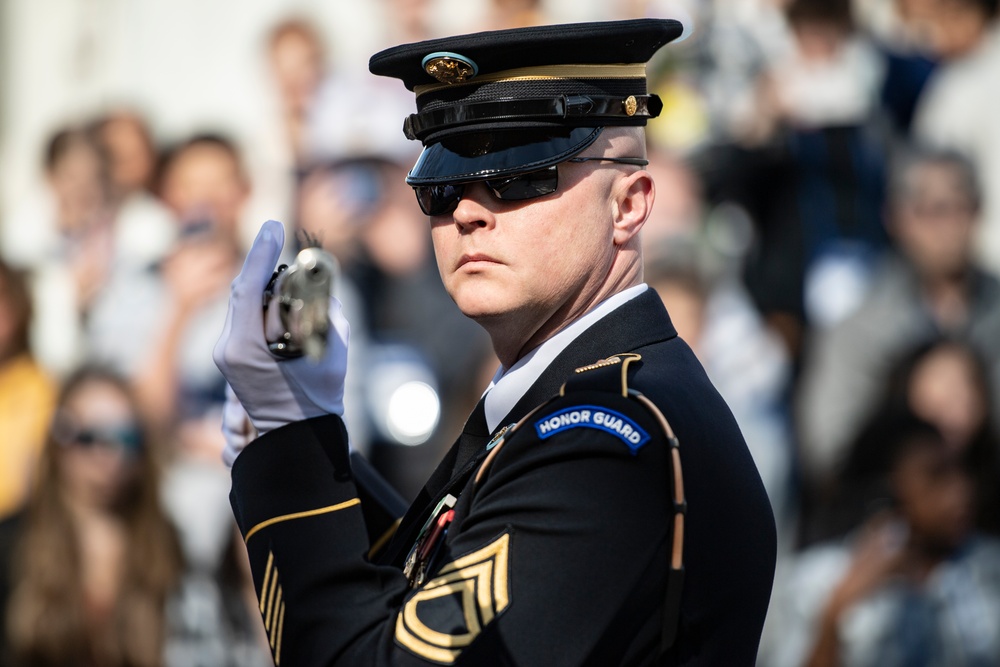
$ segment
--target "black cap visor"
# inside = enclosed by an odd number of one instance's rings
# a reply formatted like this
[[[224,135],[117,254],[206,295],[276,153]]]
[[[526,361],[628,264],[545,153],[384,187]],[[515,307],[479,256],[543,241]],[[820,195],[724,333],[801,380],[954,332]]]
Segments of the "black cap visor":
[[[495,129],[483,132],[456,134],[425,147],[405,181],[410,185],[457,183],[509,176],[539,170],[564,161],[576,155],[595,142],[603,127],[552,127],[546,128]]]

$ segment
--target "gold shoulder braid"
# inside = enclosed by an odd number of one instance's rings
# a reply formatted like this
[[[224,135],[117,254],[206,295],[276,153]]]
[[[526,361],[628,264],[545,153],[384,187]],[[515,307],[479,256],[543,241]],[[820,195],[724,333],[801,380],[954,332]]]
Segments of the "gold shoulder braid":
[[[668,478],[671,489],[672,506],[671,557],[667,585],[661,640],[661,651],[667,651],[675,641],[678,628],[681,596],[684,577],[683,555],[684,535],[684,524],[687,506],[684,488],[679,442],[668,421],[659,408],[641,393],[628,387],[628,369],[634,364],[641,363],[641,355],[633,353],[616,354],[575,370],[574,376],[561,387],[559,394],[537,407],[513,426],[505,427],[495,440],[489,455],[480,466],[475,478],[474,490],[485,476],[505,442],[511,438],[527,422],[539,412],[557,400],[578,391],[589,390],[612,391],[636,402],[651,414],[663,433],[664,439],[670,449]]]
[[[474,493],[492,465],[504,444],[538,413],[556,401],[579,392],[592,391],[612,392],[634,401],[651,415],[662,433],[664,441],[670,449],[668,478],[672,502],[671,551],[664,610],[661,648],[664,652],[673,645],[677,633],[684,574],[683,560],[684,526],[686,508],[679,442],[666,418],[655,404],[639,392],[628,387],[628,370],[634,365],[641,364],[641,355],[629,353],[616,355],[577,369],[572,377],[563,385],[558,394],[537,407],[515,424],[504,426],[489,443],[489,453],[477,471],[473,486]],[[458,499],[450,493],[438,504],[423,527],[405,562],[404,572],[412,588],[419,588],[425,583],[428,571],[445,541],[448,528],[454,516],[454,507]]]

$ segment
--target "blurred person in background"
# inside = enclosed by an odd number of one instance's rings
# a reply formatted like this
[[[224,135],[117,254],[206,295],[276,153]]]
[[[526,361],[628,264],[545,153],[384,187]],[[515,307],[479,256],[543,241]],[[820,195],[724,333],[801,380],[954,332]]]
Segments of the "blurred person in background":
[[[974,526],[975,498],[983,475],[930,424],[899,413],[886,417],[893,425],[883,430],[881,478],[884,509],[858,526],[847,539],[822,544],[803,552],[777,584],[771,614],[782,629],[781,640],[764,647],[759,657],[763,664],[779,667],[854,665],[861,667],[955,667],[996,665],[1000,660],[1000,634],[996,633],[1000,609],[1000,541],[979,534]],[[988,482],[995,487],[999,481],[995,469]]]
[[[329,182],[328,175],[346,173],[349,178],[355,178],[353,165],[359,164],[364,171],[367,158],[408,164],[415,156],[415,149],[398,140],[399,119],[412,111],[413,101],[411,96],[382,78],[370,76],[346,63],[338,62],[329,67],[313,98],[304,134],[304,151],[299,183],[303,184],[313,174],[315,181]],[[434,24],[434,3],[430,0],[383,0],[372,5],[379,16],[375,23],[382,29],[382,37],[389,43],[421,41],[432,36],[430,32]],[[362,205],[373,190],[361,183],[362,190],[346,203]],[[357,208],[351,207],[349,214],[358,213]],[[341,163],[349,169],[339,170]]]
[[[156,199],[152,192],[156,164],[159,156],[148,122],[139,112],[123,108],[113,108],[100,114],[89,123],[90,130],[108,159],[109,196],[116,213],[116,234],[118,245],[128,256],[116,258],[116,264],[110,268],[112,272],[120,268],[131,270],[136,268],[145,269],[148,264],[161,260],[173,242],[176,226],[171,213]]]
[[[857,436],[829,488],[820,490],[820,507],[806,516],[802,541],[806,544],[841,536],[861,523],[885,494],[883,475],[887,453],[885,445],[898,422],[885,416],[910,413],[935,427],[948,448],[965,461],[977,480],[977,490],[974,500],[974,524],[982,532],[1000,536],[1000,489],[993,483],[1000,475],[1000,439],[996,430],[996,415],[991,413],[991,388],[988,368],[971,345],[959,339],[939,338],[917,346],[897,360],[889,375],[883,392]]]
[[[412,111],[413,98],[381,78],[369,76],[350,67],[342,66],[331,68],[316,93],[309,115],[304,137],[304,155],[300,179],[305,180],[311,170],[374,156],[378,158],[406,163],[413,159],[414,149],[396,140],[399,132],[399,118]],[[380,4],[392,17],[385,22],[386,27],[400,27],[404,30],[423,31],[426,20],[429,4],[426,0],[399,0]]]
[[[55,403],[55,386],[49,376],[34,360],[29,344],[29,330],[32,312],[32,304],[25,275],[0,261],[0,519],[20,508],[26,497],[30,483],[34,478],[38,460]]]
[[[434,21],[431,11],[435,2],[431,0],[385,0],[378,5],[384,13],[379,22],[384,28],[383,42],[388,43],[395,43],[416,42],[438,36],[431,34]]]
[[[933,424],[939,429],[949,446],[958,451],[963,451],[983,441],[993,443],[988,449],[998,449],[996,419],[992,401],[993,389],[988,365],[983,361],[974,347],[958,339],[944,339],[933,341],[917,348],[890,376],[890,387],[904,386],[907,403],[916,415]]]
[[[769,139],[770,122],[762,112],[760,96],[761,79],[773,62],[786,58],[792,47],[792,38],[783,11],[786,0],[714,0],[708,2],[677,0],[621,0],[627,13],[634,16],[653,16],[678,9],[693,16],[697,28],[681,48],[692,55],[684,64],[684,69],[692,74],[703,100],[708,126],[707,141],[736,144],[745,148],[758,146]]]
[[[982,223],[977,231],[976,253],[981,262],[993,272],[1000,272],[1000,127],[993,112],[1000,100],[1000,23],[998,19],[998,0],[932,0],[927,3],[926,28],[932,50],[943,61],[919,101],[914,122],[914,136],[925,143],[961,151],[973,161],[982,180]]]
[[[238,271],[242,251],[238,239],[239,220],[250,189],[237,148],[229,139],[219,135],[197,135],[180,143],[164,157],[159,178],[158,194],[177,220],[176,241],[162,261],[142,272],[125,275],[107,291],[89,323],[89,340],[94,357],[133,378],[143,410],[159,430],[180,426],[180,446],[213,460],[221,450],[221,433],[207,422],[219,419],[212,411],[224,402],[224,382],[211,360],[213,331],[225,317],[229,282]]]
[[[784,119],[795,126],[808,129],[858,124],[870,114],[880,74],[880,62],[866,37],[858,31],[851,3],[847,0],[788,0],[784,3],[784,12],[792,37],[792,51],[783,59],[778,59],[770,73],[770,100],[778,120]]]
[[[106,283],[115,252],[114,215],[111,198],[107,155],[90,131],[74,125],[60,128],[53,132],[44,148],[45,190],[28,196],[3,226],[4,236],[0,247],[10,265],[30,271],[32,296],[36,307],[32,346],[41,364],[57,375],[69,372],[83,355],[82,321],[87,317],[94,300]]]
[[[263,52],[268,94],[262,99],[260,124],[251,135],[253,141],[247,145],[246,164],[254,185],[253,196],[246,209],[245,221],[259,222],[259,217],[292,220],[297,189],[312,160],[314,140],[312,126],[323,84],[329,69],[326,41],[320,26],[305,16],[293,15],[281,19],[269,27],[263,38]]]
[[[252,592],[247,600],[247,565],[230,518],[220,529],[231,545],[224,563],[208,571],[195,559],[185,556],[185,531],[178,534],[161,501],[161,449],[138,408],[134,393],[121,376],[95,367],[85,367],[69,378],[63,387],[42,458],[39,481],[25,510],[0,523],[0,665],[7,667],[240,667],[270,664],[268,652],[257,631]]]
[[[25,201],[13,217],[5,221],[2,247],[7,260],[17,266],[34,268],[53,255],[67,254],[77,246],[109,228],[111,217],[111,201],[109,164],[106,152],[91,131],[74,123],[57,128],[50,134],[42,150],[45,192]],[[79,272],[81,303],[85,306],[94,290],[92,285],[99,282],[99,273],[95,278],[89,275],[97,270],[80,267]],[[67,259],[76,260],[76,255],[69,255]],[[100,246],[95,240],[92,245]],[[78,253],[89,257],[88,253]]]
[[[974,262],[972,244],[981,198],[973,166],[958,154],[936,151],[916,151],[898,164],[892,179],[886,224],[898,250],[886,255],[861,306],[851,316],[828,330],[815,333],[803,370],[797,412],[803,469],[808,482],[823,485],[843,462],[846,450],[872,409],[894,362],[915,346],[942,335],[964,337],[974,345],[988,365],[994,387],[1000,377],[1000,282]],[[992,397],[991,413],[1000,414],[996,396]]]
[[[177,219],[176,240],[162,261],[126,276],[107,289],[87,328],[93,358],[116,369],[132,381],[142,413],[169,449],[170,458],[163,482],[166,507],[177,525],[183,550],[194,575],[206,582],[227,567],[227,551],[233,538],[231,517],[227,513],[228,476],[221,460],[223,437],[220,428],[226,383],[210,358],[217,332],[225,319],[230,282],[239,270],[242,256],[237,230],[250,187],[237,146],[224,136],[205,134],[186,138],[163,157],[156,192]],[[203,585],[184,587],[193,597],[188,602],[192,609],[213,608],[212,600],[222,599],[216,589]]]
[[[278,23],[269,31],[267,52],[270,71],[277,90],[281,117],[282,137],[292,165],[300,166],[305,162],[308,122],[309,116],[326,73],[326,59],[324,42],[317,28],[309,21],[299,18],[289,18]]]
[[[124,108],[117,108],[100,115],[91,123],[92,130],[108,156],[110,162],[109,169],[109,177],[113,199],[121,201],[136,193],[151,192],[156,164],[157,154],[151,130],[145,118],[138,113]]]
[[[848,0],[793,0],[783,9],[792,37],[787,55],[774,57],[759,78],[754,130],[742,142],[710,149],[698,157],[707,178],[708,197],[712,201],[731,201],[743,207],[754,222],[755,237],[745,263],[745,281],[753,299],[771,326],[781,333],[793,358],[798,360],[807,328],[828,325],[843,317],[859,300],[873,256],[887,244],[880,218],[883,192],[883,146],[870,130],[880,84],[878,56],[856,29]]]
[[[113,113],[80,126],[67,126],[54,132],[45,150],[46,192],[34,199],[29,198],[3,229],[3,251],[10,264],[30,270],[32,295],[36,308],[36,323],[32,333],[32,346],[40,362],[57,377],[67,374],[88,354],[87,326],[108,287],[146,269],[161,258],[170,241],[175,227],[169,214],[142,191],[135,181],[142,178],[142,162],[153,157],[122,156],[122,144],[135,143],[126,153],[141,153],[148,148],[142,139],[120,140],[111,128],[120,122]],[[127,126],[137,123],[130,117],[121,121]]]
[[[199,134],[181,142],[165,158],[161,166],[158,191],[160,198],[177,218],[180,226],[178,242],[163,265],[162,278],[168,291],[168,301],[176,306],[158,330],[162,337],[156,342],[150,357],[159,359],[139,372],[140,394],[148,406],[174,405],[176,415],[183,419],[204,411],[205,405],[221,401],[222,378],[211,366],[209,332],[224,316],[229,282],[241,266],[242,248],[239,230],[243,213],[251,192],[251,185],[240,149],[234,141],[222,134]]]
[[[296,232],[302,232],[320,241],[324,249],[331,253],[343,267],[350,267],[358,262],[363,251],[361,233],[378,201],[380,194],[377,161],[361,158],[350,160],[337,160],[313,165],[305,174],[298,192],[296,207],[297,214],[295,228]]]
[[[56,417],[43,452],[39,479],[26,510],[3,523],[0,529],[0,607],[3,618],[3,660],[14,667],[67,666],[108,667],[117,666],[155,667],[162,664],[167,629],[166,604],[180,577],[182,565],[176,534],[159,504],[156,454],[131,391],[119,377],[96,370],[83,370],[66,381],[58,402]]]
[[[261,87],[254,105],[252,126],[240,133],[248,141],[242,142],[241,157],[246,180],[254,185],[241,209],[239,235],[242,245],[250,242],[246,230],[257,225],[264,218],[292,220],[297,189],[312,161],[315,141],[312,125],[329,67],[327,44],[322,25],[307,14],[285,14],[263,28],[258,36],[259,59],[257,75]]]
[[[542,0],[490,0],[483,30],[498,30],[543,25],[549,22]]]
[[[936,55],[930,47],[926,13],[929,0],[866,0],[853,5],[859,25],[866,31],[883,60],[885,72],[880,94],[881,107],[887,126],[883,129],[898,139],[907,140],[911,137],[912,124],[917,105],[927,84],[938,64]]]

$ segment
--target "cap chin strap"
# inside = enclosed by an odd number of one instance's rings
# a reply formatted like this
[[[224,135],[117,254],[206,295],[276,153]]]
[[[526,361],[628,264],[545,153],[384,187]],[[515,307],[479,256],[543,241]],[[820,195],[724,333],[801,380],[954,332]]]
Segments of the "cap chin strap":
[[[658,116],[664,104],[656,94],[649,95],[611,96],[580,95],[537,98],[507,99],[454,105],[425,111],[408,116],[404,123],[404,133],[409,140],[422,139],[437,129],[492,122],[542,120],[548,121],[575,120],[577,125],[583,125],[579,121],[592,119],[594,125],[613,125],[644,124],[646,119]]]

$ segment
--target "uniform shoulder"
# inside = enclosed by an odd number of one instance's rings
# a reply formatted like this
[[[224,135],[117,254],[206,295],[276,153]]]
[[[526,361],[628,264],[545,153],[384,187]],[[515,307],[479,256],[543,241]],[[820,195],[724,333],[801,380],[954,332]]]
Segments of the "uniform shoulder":
[[[641,354],[623,352],[578,368],[568,377],[556,396],[541,405],[526,417],[517,427],[531,429],[537,438],[543,441],[566,432],[584,429],[601,433],[623,443],[634,455],[659,434],[666,432],[668,438],[673,438],[673,433],[657,406],[631,385],[632,368],[642,363]]]

